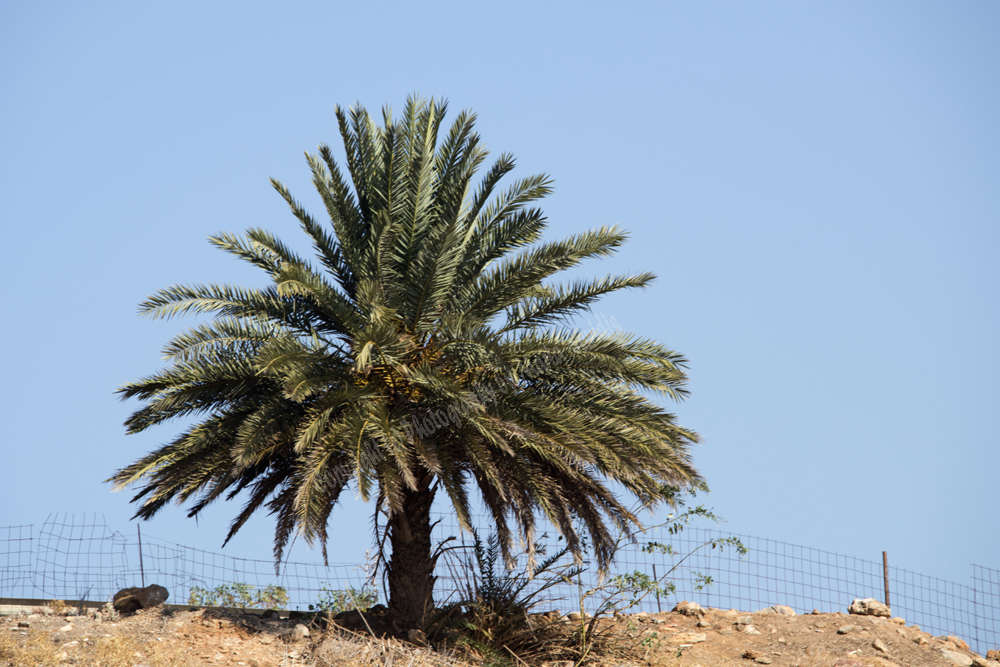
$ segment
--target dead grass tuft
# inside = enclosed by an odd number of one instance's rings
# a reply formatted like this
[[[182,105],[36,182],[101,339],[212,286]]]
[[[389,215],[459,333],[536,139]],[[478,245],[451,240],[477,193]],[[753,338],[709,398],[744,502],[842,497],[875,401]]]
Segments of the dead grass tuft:
[[[455,656],[419,648],[393,640],[378,640],[344,631],[328,631],[321,642],[314,650],[315,667],[396,667],[400,666],[439,667],[470,667],[469,663]]]
[[[40,667],[54,665],[60,662],[60,652],[58,647],[51,639],[49,633],[29,631],[18,636],[18,633],[6,633],[0,636],[0,659],[7,661],[15,667]]]
[[[91,667],[132,667],[138,663],[152,667],[185,667],[185,663],[171,650],[138,641],[133,638],[120,635],[101,637],[91,641],[75,642],[61,646],[48,631],[28,631],[24,633],[0,633],[0,665],[15,667],[52,667],[64,662]]]
[[[48,602],[46,606],[51,613],[59,616],[67,614],[71,608],[69,604],[68,606],[63,600],[55,599]]]

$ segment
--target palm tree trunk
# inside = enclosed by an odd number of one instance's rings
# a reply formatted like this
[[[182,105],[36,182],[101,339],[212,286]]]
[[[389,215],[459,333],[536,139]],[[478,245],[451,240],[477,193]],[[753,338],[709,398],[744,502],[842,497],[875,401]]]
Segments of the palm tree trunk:
[[[432,475],[427,470],[421,470],[417,477],[419,481],[417,490],[406,489],[403,495],[402,511],[393,515],[388,522],[391,553],[388,569],[389,601],[388,608],[390,620],[398,632],[404,635],[411,629],[423,629],[433,610],[434,560],[432,556],[430,511],[436,489],[431,486]]]

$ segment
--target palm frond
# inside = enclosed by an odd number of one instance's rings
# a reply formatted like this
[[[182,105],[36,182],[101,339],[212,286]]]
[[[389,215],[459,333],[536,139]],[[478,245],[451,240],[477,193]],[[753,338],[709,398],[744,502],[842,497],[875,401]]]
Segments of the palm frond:
[[[243,502],[230,526],[227,542],[261,509],[275,516],[274,553],[279,562],[294,534],[325,548],[332,510],[349,486],[388,513],[388,537],[420,563],[409,574],[432,578],[433,554],[415,555],[413,544],[430,539],[429,508],[435,493],[443,490],[462,528],[471,530],[471,496],[479,495],[494,520],[500,553],[511,564],[516,540],[526,543],[531,565],[538,521],[552,522],[577,558],[587,536],[601,568],[607,568],[615,550],[611,531],[639,525],[610,488],[622,489],[648,506],[671,501],[676,490],[702,483],[688,450],[699,438],[656,402],[686,398],[687,362],[682,355],[652,340],[622,331],[586,332],[570,328],[575,316],[588,312],[601,297],[622,290],[648,287],[654,276],[648,272],[558,283],[556,276],[590,258],[611,256],[627,237],[617,227],[602,227],[558,241],[541,242],[547,220],[537,203],[552,191],[551,178],[543,173],[502,185],[516,161],[504,153],[479,177],[487,156],[472,111],[464,111],[443,131],[447,102],[411,96],[397,117],[386,106],[379,123],[360,105],[334,112],[345,151],[344,169],[326,144],[305,159],[328,220],[316,220],[279,180],[270,181],[311,244],[314,256],[305,257],[264,228],[210,236],[211,244],[263,270],[270,283],[259,288],[209,284],[177,285],[158,291],[138,305],[142,316],[164,319],[187,314],[213,317],[174,337],[164,348],[167,368],[118,388],[119,397],[142,403],[125,423],[132,434],[177,418],[194,419],[177,437],[111,476],[115,489],[136,486],[137,517],[149,519],[170,502],[187,503],[192,517],[221,498]],[[389,567],[391,587],[407,564],[395,561]]]

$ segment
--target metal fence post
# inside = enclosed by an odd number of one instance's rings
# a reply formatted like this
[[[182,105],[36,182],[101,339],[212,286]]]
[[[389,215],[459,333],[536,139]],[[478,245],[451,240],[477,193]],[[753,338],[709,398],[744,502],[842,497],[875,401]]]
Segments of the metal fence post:
[[[140,567],[142,587],[145,588],[144,571],[143,557],[142,550],[141,533],[140,524],[137,523],[138,544],[139,552]]]
[[[889,581],[887,557],[887,551],[882,551],[883,561],[884,590],[885,596],[885,605],[891,609],[890,596]]]

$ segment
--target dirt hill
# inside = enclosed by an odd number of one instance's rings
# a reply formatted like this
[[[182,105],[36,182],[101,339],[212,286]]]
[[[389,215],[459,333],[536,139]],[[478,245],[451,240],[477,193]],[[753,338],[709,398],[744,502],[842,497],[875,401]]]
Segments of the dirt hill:
[[[208,665],[223,667],[290,667],[295,665],[365,667],[406,667],[421,665],[461,667],[468,663],[459,655],[397,641],[371,639],[340,629],[303,626],[299,621],[233,611],[148,609],[122,618],[110,613],[70,616],[47,608],[18,616],[0,618],[0,667],[34,667],[64,665],[91,665],[105,667],[181,667]],[[582,662],[589,667],[707,667],[772,665],[776,667],[950,667],[957,665],[1000,667],[1000,663],[973,654],[959,637],[933,637],[902,620],[842,614],[790,615],[786,607],[753,613],[710,609],[687,615],[675,613],[625,615],[597,621],[600,640]],[[543,667],[573,667],[554,644],[551,659],[531,661]],[[554,623],[568,643],[579,624],[562,618]],[[509,664],[524,666],[512,657]]]

